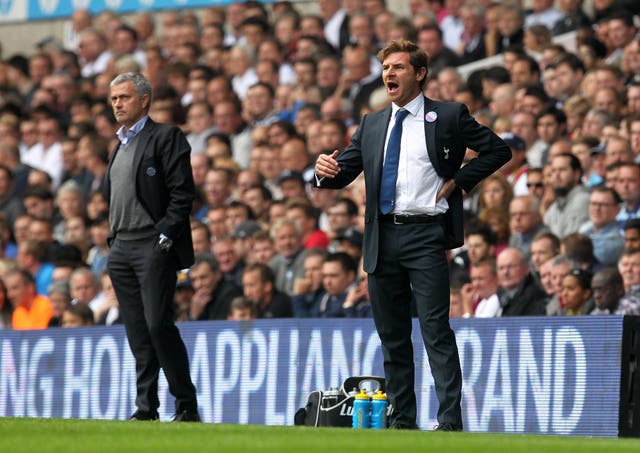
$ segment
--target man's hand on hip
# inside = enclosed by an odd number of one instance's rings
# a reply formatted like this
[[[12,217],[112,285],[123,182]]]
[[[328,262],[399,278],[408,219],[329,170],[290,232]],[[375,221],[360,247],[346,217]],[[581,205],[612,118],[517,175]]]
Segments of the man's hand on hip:
[[[439,191],[437,195],[436,202],[439,201],[444,198],[444,199],[448,199],[451,194],[452,194],[456,187],[455,181],[452,179],[445,181],[442,187]]]

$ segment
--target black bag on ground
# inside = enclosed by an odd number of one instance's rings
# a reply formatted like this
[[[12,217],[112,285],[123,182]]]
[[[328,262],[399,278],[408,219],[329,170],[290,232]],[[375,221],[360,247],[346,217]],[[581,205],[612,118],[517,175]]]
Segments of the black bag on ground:
[[[324,391],[314,391],[309,396],[306,406],[297,411],[294,418],[294,424],[300,426],[315,426],[352,427],[353,402],[355,394],[364,389],[369,393],[373,393],[379,390],[385,392],[385,383],[384,378],[375,376],[353,376],[346,379],[340,389],[334,388]]]

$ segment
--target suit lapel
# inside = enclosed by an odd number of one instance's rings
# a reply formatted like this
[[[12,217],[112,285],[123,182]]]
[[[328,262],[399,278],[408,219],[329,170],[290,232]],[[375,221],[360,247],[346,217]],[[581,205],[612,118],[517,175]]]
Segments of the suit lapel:
[[[155,124],[149,117],[144,127],[141,131],[140,130],[136,152],[134,157],[133,168],[133,174],[135,178],[144,155],[144,151],[148,143],[155,125]]]
[[[372,163],[373,163],[372,174],[377,176],[374,180],[376,185],[374,188],[374,193],[379,193],[379,188],[382,175],[382,171],[384,158],[384,151],[386,144],[386,135],[389,125],[392,111],[391,106],[382,111],[379,119],[376,125],[374,122],[372,134],[376,134],[371,137],[373,143],[377,143],[382,144],[371,151],[374,153]]]
[[[440,163],[437,156],[436,147],[436,127],[438,120],[437,116],[438,110],[437,104],[428,98],[425,97],[424,111],[425,117],[424,122],[425,136],[429,158],[437,174],[441,175]],[[430,122],[426,120],[426,115],[432,111],[436,113],[436,119]]]

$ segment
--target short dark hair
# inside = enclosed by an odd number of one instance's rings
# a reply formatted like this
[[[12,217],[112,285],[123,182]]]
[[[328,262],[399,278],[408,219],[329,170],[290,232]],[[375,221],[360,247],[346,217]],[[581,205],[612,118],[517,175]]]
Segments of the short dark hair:
[[[38,262],[42,263],[48,260],[49,255],[49,251],[48,247],[44,242],[32,239],[28,239],[21,244],[22,247],[24,247],[24,251],[35,258]]]
[[[579,57],[572,53],[567,53],[560,58],[555,64],[556,68],[561,65],[566,65],[570,67],[574,72],[577,71],[585,72],[585,67],[583,61]]]
[[[205,137],[205,143],[208,144],[210,140],[215,140],[226,145],[230,150],[231,148],[231,141],[229,136],[228,135],[221,132],[213,132]]]
[[[518,56],[515,61],[524,61],[527,63],[529,71],[532,73],[540,73],[540,67],[538,63],[534,58],[529,55],[525,53],[525,54]]]
[[[483,74],[482,79],[490,80],[495,82],[499,84],[510,83],[510,76],[508,72],[505,67],[499,66],[492,66],[487,69]]]
[[[336,206],[340,204],[344,204],[346,206],[348,215],[350,216],[354,216],[358,215],[359,212],[357,204],[351,199],[346,197],[340,197],[335,200],[332,206]]]
[[[348,254],[344,252],[338,252],[334,253],[331,253],[325,257],[325,263],[330,262],[339,262],[342,268],[345,272],[352,272],[355,274],[357,271],[357,266],[353,258]]]
[[[525,87],[524,96],[532,96],[537,98],[544,103],[548,103],[550,98],[542,86],[538,84],[530,84]]]
[[[630,219],[625,222],[623,229],[624,231],[632,229],[635,229],[640,231],[640,218],[633,218],[635,219]]]
[[[254,25],[260,27],[261,31],[266,34],[270,32],[270,26],[268,22],[262,18],[257,16],[250,16],[245,19],[241,22],[240,27],[249,25],[250,26]]]
[[[316,214],[315,210],[308,200],[309,199],[303,198],[292,198],[287,200],[285,205],[287,210],[296,209],[300,209],[306,218],[311,219],[316,219]]]
[[[616,190],[610,187],[602,185],[598,185],[600,186],[595,186],[591,189],[591,193],[597,193],[595,192],[604,193],[609,193],[611,196],[615,204],[620,204],[622,201],[619,194],[618,194]],[[626,230],[626,226],[625,224],[625,228]]]
[[[23,285],[34,285],[35,289],[35,280],[32,274],[26,270],[22,269],[10,269],[5,275],[5,281],[8,276],[19,275],[22,281]]]
[[[244,275],[250,272],[259,271],[260,275],[260,279],[263,283],[270,282],[271,284],[275,284],[275,275],[272,269],[268,266],[264,264],[260,263],[251,263],[246,266],[243,272],[243,276]]]
[[[41,200],[53,200],[54,197],[52,192],[46,188],[40,185],[32,185],[27,187],[24,193],[23,199],[32,197],[37,198]]]
[[[261,195],[264,200],[269,200],[269,201],[273,200],[273,195],[271,191],[265,186],[262,184],[255,184],[250,186],[247,190],[252,190],[256,189],[260,191]]]
[[[260,87],[266,89],[272,99],[275,95],[275,92],[273,87],[267,83],[258,81],[250,86],[249,90],[253,88]],[[270,61],[272,60],[267,60]]]
[[[623,22],[625,26],[630,28],[634,26],[634,20],[633,15],[626,9],[622,9],[612,12],[603,19],[607,22],[614,20],[619,20]]]
[[[579,171],[581,175],[582,173],[582,168],[581,164],[579,160],[574,154],[568,153],[564,153],[554,156],[555,157],[564,157],[569,159],[571,169],[574,171]]]
[[[385,47],[378,52],[377,56],[379,61],[382,63],[390,54],[400,52],[405,52],[409,53],[409,61],[416,73],[420,71],[421,67],[425,69],[425,75],[420,82],[420,87],[424,88],[426,81],[428,70],[429,69],[428,64],[429,58],[425,51],[423,50],[413,42],[403,39],[390,41]],[[439,30],[441,36],[442,32],[436,24],[435,29]],[[428,27],[423,27],[424,29]]]
[[[133,28],[125,24],[124,24],[120,26],[115,30],[116,32],[123,31],[129,33],[132,38],[136,41],[138,40],[138,35],[137,31]]]
[[[67,306],[64,311],[79,317],[85,325],[94,325],[94,315],[92,309],[88,305],[81,303],[78,303]]]
[[[596,260],[594,254],[593,244],[589,236],[578,233],[573,233],[563,238],[561,242],[564,248],[566,257],[578,263],[586,263],[593,264]]]
[[[219,262],[212,253],[200,252],[195,255],[194,263],[193,267],[197,266],[204,263],[207,264],[212,272],[217,272],[219,269]]]
[[[473,219],[468,222],[465,228],[466,230],[466,236],[476,235],[481,236],[486,243],[493,246],[497,245],[497,237],[495,233],[491,228],[490,225],[478,219]]]
[[[560,249],[560,244],[561,246],[560,240],[556,235],[550,232],[543,232],[537,234],[533,237],[532,242],[538,241],[541,240],[548,240],[551,242],[553,250],[557,253]]]
[[[430,24],[426,24],[418,29],[416,32],[418,34],[424,31],[436,31],[437,34],[441,41],[443,38],[443,32],[441,28],[436,24],[432,23]]]
[[[231,208],[233,209],[240,208],[244,210],[247,216],[248,221],[249,220],[254,220],[254,216],[253,212],[250,207],[246,204],[242,202],[237,200],[233,200],[227,205],[227,209]]]
[[[552,105],[550,105],[543,108],[541,112],[538,114],[536,119],[537,121],[541,118],[545,116],[553,116],[555,120],[558,124],[567,124],[567,119],[566,114],[561,110]]]

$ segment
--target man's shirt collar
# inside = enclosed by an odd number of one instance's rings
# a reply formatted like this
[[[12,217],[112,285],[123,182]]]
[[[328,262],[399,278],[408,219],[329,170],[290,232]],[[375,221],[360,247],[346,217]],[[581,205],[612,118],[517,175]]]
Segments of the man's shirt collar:
[[[118,138],[122,145],[127,145],[144,127],[148,119],[148,115],[144,115],[143,117],[130,128],[127,130],[124,125],[119,128],[116,134]]]
[[[416,97],[403,107],[399,107],[394,103],[392,103],[392,118],[394,118],[398,110],[403,109],[408,110],[411,115],[415,117],[419,112],[420,108],[424,105],[424,97],[422,93],[419,93]]]

